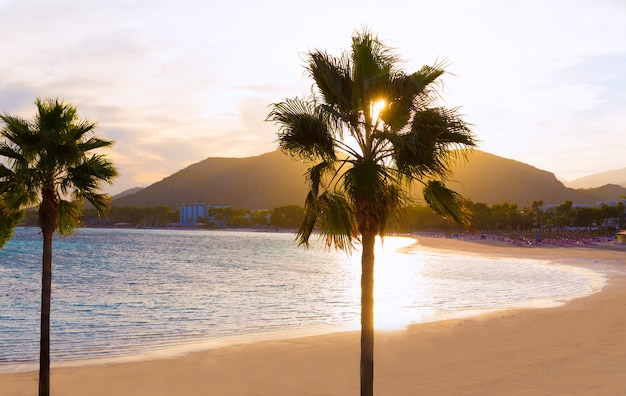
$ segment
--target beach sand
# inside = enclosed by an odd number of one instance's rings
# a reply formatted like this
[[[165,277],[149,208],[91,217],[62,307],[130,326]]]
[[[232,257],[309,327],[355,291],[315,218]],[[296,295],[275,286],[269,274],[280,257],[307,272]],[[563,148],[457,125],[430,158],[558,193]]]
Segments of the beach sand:
[[[512,247],[504,244],[451,239],[417,237],[423,249],[446,249],[469,255],[478,254],[489,257],[517,257],[547,260],[599,269],[607,274],[607,284],[602,291],[555,308],[506,310],[478,316],[414,325],[405,330],[377,333],[375,349],[375,394],[382,395],[625,395],[626,389],[626,249],[595,247]],[[56,396],[158,395],[308,395],[356,395],[359,391],[359,332],[346,332],[318,336],[235,345],[164,359],[75,367],[53,368],[51,376],[52,394]],[[0,375],[0,395],[37,395],[37,372]]]

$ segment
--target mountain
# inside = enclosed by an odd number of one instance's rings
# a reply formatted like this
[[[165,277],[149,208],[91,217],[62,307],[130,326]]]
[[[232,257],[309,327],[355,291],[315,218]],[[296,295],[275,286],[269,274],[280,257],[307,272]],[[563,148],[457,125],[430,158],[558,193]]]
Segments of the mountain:
[[[611,170],[586,176],[575,180],[564,182],[568,187],[575,188],[592,188],[609,184],[618,185],[622,187],[626,187],[626,168],[621,169]]]
[[[114,198],[114,206],[154,206],[165,205],[176,211],[182,204],[192,204],[198,201],[213,204],[227,204],[234,208],[251,209],[268,209],[291,204],[303,205],[308,190],[304,178],[306,164],[291,159],[278,150],[258,156],[243,158],[209,158],[187,167],[160,181],[129,195]],[[616,185],[577,190],[567,187],[551,173],[520,162],[476,150],[468,154],[467,161],[458,163],[453,169],[453,177],[448,186],[475,202],[483,202],[489,204],[508,202],[517,204],[521,207],[531,206],[533,201],[541,200],[547,203],[562,203],[568,200],[581,204],[592,204],[601,200],[614,199],[626,194],[626,188]]]
[[[138,192],[144,188],[141,187],[135,187],[123,191],[113,196],[112,197],[113,200],[125,197],[126,196],[134,194]]]
[[[468,156],[466,161],[459,161],[453,169],[452,181],[448,183],[448,186],[462,195],[474,201],[490,204],[507,202],[516,203],[522,207],[531,206],[533,201],[541,200],[547,203],[561,203],[568,199],[577,203],[593,203],[589,198],[572,189],[567,188],[554,174],[531,166],[521,162],[501,157],[474,149]]]
[[[619,185],[613,184],[607,184],[600,187],[584,189],[577,189],[576,191],[583,195],[593,202],[603,201],[608,200],[614,200],[626,196],[626,188]]]
[[[251,209],[272,209],[276,207],[291,204],[303,204],[307,191],[307,187],[303,176],[307,167],[302,163],[291,159],[278,150],[258,156],[243,158],[209,158],[189,166],[133,194],[113,200],[114,206],[155,206],[164,205],[176,210],[183,204],[192,204],[198,201],[203,201],[208,204],[227,204],[234,208]]]

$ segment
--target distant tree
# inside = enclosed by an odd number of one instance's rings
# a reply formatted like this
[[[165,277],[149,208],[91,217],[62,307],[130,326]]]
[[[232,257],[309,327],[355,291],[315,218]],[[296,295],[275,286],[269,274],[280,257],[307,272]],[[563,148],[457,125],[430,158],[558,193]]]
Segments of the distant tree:
[[[445,219],[428,206],[419,204],[421,205],[409,205],[399,211],[397,216],[393,216],[390,220],[388,226],[388,231],[393,232],[411,232],[420,230],[423,231],[452,232],[459,232],[463,228]]]
[[[472,214],[471,221],[471,228],[475,230],[482,231],[487,231],[492,228],[491,217],[491,208],[487,204],[480,202],[471,202],[471,201],[467,204],[469,209]]]
[[[542,231],[544,222],[544,211],[540,208],[544,205],[544,201],[540,200],[537,200],[532,202],[532,209],[535,220],[540,232]]]
[[[62,235],[68,235],[79,225],[80,205],[86,199],[103,215],[110,199],[107,195],[98,193],[101,182],[111,183],[117,172],[113,165],[103,155],[91,153],[112,146],[113,142],[93,136],[96,123],[79,119],[76,108],[72,105],[51,99],[46,100],[36,99],[38,112],[32,122],[6,114],[0,116],[5,125],[0,134],[0,156],[4,156],[9,166],[0,164],[0,196],[8,213],[15,213],[31,206],[38,206],[38,223],[43,236],[40,358],[39,396],[48,396],[50,389],[50,314],[52,275],[52,245],[54,232],[58,232]]]
[[[520,220],[522,229],[527,230],[531,230],[533,227],[534,217],[533,213],[533,209],[530,207],[524,207],[520,212]]]
[[[361,396],[373,395],[374,297],[374,249],[376,235],[385,235],[390,217],[408,202],[407,186],[414,182],[423,183],[426,201],[438,212],[462,223],[467,223],[466,213],[462,209],[460,195],[446,188],[444,183],[454,159],[475,144],[471,132],[456,110],[436,105],[439,78],[445,73],[441,65],[425,66],[417,72],[408,74],[399,69],[399,59],[372,34],[366,31],[353,36],[351,49],[338,58],[321,51],[309,52],[307,68],[317,90],[311,97],[290,99],[274,104],[268,118],[279,126],[278,136],[280,149],[297,158],[312,162],[307,174],[310,189],[305,201],[305,219],[297,235],[300,244],[307,245],[314,228],[318,229],[327,245],[349,250],[355,240],[360,239],[362,247],[361,310]]]
[[[278,207],[272,210],[270,220],[270,225],[274,227],[287,228],[298,228],[302,223],[304,219],[304,210],[302,206],[298,205],[288,205],[284,206]]]
[[[557,206],[556,209],[555,225],[559,227],[567,227],[572,225],[573,209],[573,204],[571,200],[566,200],[565,202]]]
[[[516,228],[521,222],[521,216],[517,204],[513,204],[506,202],[499,204],[493,204],[490,209],[491,215],[491,220],[492,224],[496,230],[511,230]]]
[[[231,219],[237,215],[241,216],[241,211],[228,206],[224,207],[213,207],[209,208],[208,212],[209,218],[215,222],[221,227],[232,224]]]
[[[603,203],[599,209],[601,219],[600,223],[604,229],[609,230],[610,219],[614,219],[618,220],[620,218],[620,214],[618,206],[611,206]]]
[[[134,226],[147,227],[161,227],[169,223],[177,223],[179,220],[179,215],[177,211],[173,211],[168,207],[163,205],[154,207],[134,206],[113,206],[110,210],[108,223],[128,223]],[[89,213],[87,218],[92,219],[96,216],[92,213]]]

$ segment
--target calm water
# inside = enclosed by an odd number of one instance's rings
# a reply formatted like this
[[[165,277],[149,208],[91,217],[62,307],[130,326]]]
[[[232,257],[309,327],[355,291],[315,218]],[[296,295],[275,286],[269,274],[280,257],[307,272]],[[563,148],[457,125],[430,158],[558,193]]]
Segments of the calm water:
[[[53,252],[52,363],[138,355],[182,345],[204,345],[240,337],[282,335],[290,332],[311,333],[359,328],[360,267],[358,251],[352,258],[341,252],[314,247],[308,250],[294,246],[294,234],[250,232],[90,229],[81,229],[72,237],[55,239]],[[398,328],[439,314],[553,303],[588,293],[596,286],[591,273],[527,260],[499,260],[421,253],[399,254],[394,249],[412,243],[408,238],[389,238],[377,253],[376,294],[377,327]],[[20,228],[0,253],[0,372],[29,369],[38,361],[41,254],[41,237],[37,228]]]

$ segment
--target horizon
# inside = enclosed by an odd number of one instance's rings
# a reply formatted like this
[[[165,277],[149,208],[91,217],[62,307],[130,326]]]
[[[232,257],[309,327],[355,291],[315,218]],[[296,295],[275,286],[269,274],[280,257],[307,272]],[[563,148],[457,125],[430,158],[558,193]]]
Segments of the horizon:
[[[626,35],[626,4],[614,0],[555,2],[527,1],[515,4],[486,0],[469,3],[457,0],[421,5],[393,1],[385,6],[406,12],[386,12],[377,4],[321,2],[314,8],[298,3],[240,1],[215,5],[193,0],[177,2],[134,2],[90,0],[79,4],[63,0],[42,4],[31,0],[19,1],[0,0],[0,35],[19,38],[0,42],[0,49],[7,60],[0,67],[4,79],[0,87],[0,112],[32,119],[35,98],[60,98],[77,106],[80,116],[99,123],[96,133],[117,143],[107,154],[121,172],[113,187],[102,188],[113,195],[134,187],[150,185],[192,164],[211,157],[242,158],[276,150],[276,126],[265,121],[271,103],[310,92],[311,83],[303,66],[305,53],[318,48],[336,56],[349,47],[353,33],[366,27],[397,53],[407,73],[444,59],[447,66],[442,93],[446,107],[460,107],[466,121],[472,124],[482,151],[521,162],[555,174],[559,180],[570,181],[598,173],[626,168],[622,147],[626,147],[625,126],[626,44],[618,38]],[[317,22],[301,26],[302,14]],[[415,25],[415,15],[428,15]],[[334,13],[325,12],[332,3]]]

